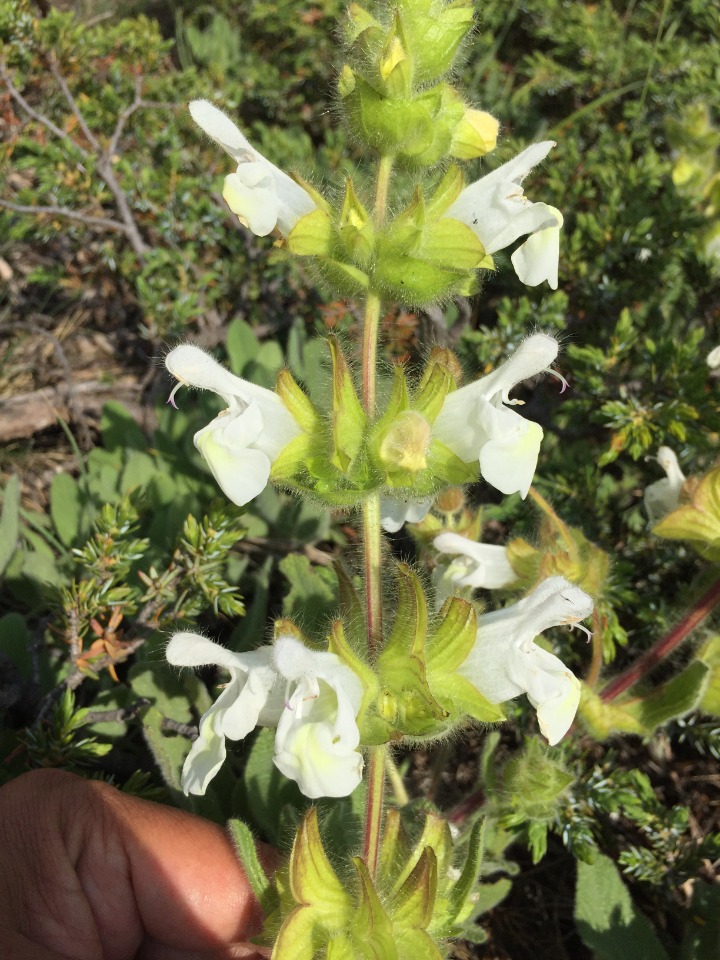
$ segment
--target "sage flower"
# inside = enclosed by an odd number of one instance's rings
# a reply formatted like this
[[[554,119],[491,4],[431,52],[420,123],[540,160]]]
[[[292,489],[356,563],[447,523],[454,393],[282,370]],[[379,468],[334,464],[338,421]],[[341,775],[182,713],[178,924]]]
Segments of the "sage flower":
[[[536,711],[541,732],[551,744],[555,744],[565,735],[572,723],[580,700],[580,683],[557,656],[539,647],[534,641],[539,634],[550,627],[562,624],[577,625],[592,613],[594,601],[586,594],[559,575],[543,581],[528,595],[517,603],[479,617],[476,641],[470,653],[459,669],[459,673],[469,680],[491,703],[500,703],[525,693]]]
[[[511,407],[522,402],[509,399],[509,392],[520,382],[547,370],[558,354],[558,343],[552,336],[536,334],[522,342],[513,355],[490,374],[451,393],[447,396],[433,426],[432,435],[465,462],[479,461],[480,475],[503,494],[519,492],[523,498],[527,495],[536,467],[543,431],[539,425],[520,416]]]
[[[664,516],[677,508],[686,478],[680,467],[674,451],[670,447],[663,446],[658,449],[657,461],[666,473],[666,477],[651,484],[646,489],[644,495],[644,504],[650,524],[654,525]]]
[[[289,693],[277,726],[274,763],[284,775],[296,781],[303,794],[311,798],[347,796],[358,786],[362,777],[363,757],[357,749],[360,739],[356,718],[362,701],[363,687],[357,675],[334,654],[309,650],[298,640],[288,636],[278,638],[274,645],[274,662],[279,673],[287,682]]]
[[[381,496],[381,526],[386,532],[393,533],[399,531],[405,522],[416,523],[422,521],[429,511],[435,497],[413,499],[400,496],[387,495]]]
[[[212,664],[225,668],[230,673],[230,680],[214,703],[200,720],[198,737],[194,742],[183,766],[182,785],[185,794],[204,795],[209,783],[219,770],[226,757],[226,739],[241,740],[258,725],[275,726],[283,709],[282,690],[272,659],[273,649],[267,646],[243,654],[235,653],[198,634],[184,632],[174,635],[166,649],[167,661],[176,666],[193,667]]]
[[[531,145],[515,157],[468,186],[445,212],[444,216],[458,220],[466,224],[479,238],[488,254],[492,254],[510,245],[522,236],[531,235],[512,256],[511,260],[519,278],[530,287],[547,280],[552,289],[558,289],[559,232],[564,219],[557,209],[541,202],[532,202],[525,196],[521,184],[527,174],[544,159],[555,144],[552,140]]]
[[[241,507],[259,494],[268,483],[273,462],[287,445],[302,432],[293,416],[276,393],[235,376],[212,357],[196,346],[185,344],[170,351],[165,360],[166,368],[179,382],[171,394],[170,401],[174,402],[174,395],[181,384],[213,391],[223,398],[228,407],[195,435],[194,443],[208,464],[217,482],[227,497]]]
[[[507,550],[502,546],[477,542],[454,532],[446,531],[434,537],[433,544],[440,554],[448,554],[452,558],[439,564],[432,573],[436,596],[436,604],[439,608],[446,598],[452,594],[455,588],[473,588],[500,589],[506,587],[515,581],[517,577],[508,559]]]
[[[300,218],[316,209],[316,203],[305,189],[251,146],[249,142],[232,120],[207,100],[194,100],[188,106],[195,122],[238,163],[237,170],[226,177],[223,196],[233,213],[257,236],[267,236],[277,227],[282,235],[286,238]]]
[[[358,785],[362,777],[363,757],[357,749],[360,738],[356,718],[362,699],[363,689],[360,678],[333,653],[310,650],[294,637],[280,635],[273,644],[245,653],[235,653],[200,635],[187,632],[174,635],[165,651],[170,664],[188,667],[212,664],[227,669],[230,679],[214,703],[199,721],[199,737],[193,744],[183,766],[182,785],[184,792],[202,795],[226,758],[226,739],[241,740],[256,726],[276,727],[274,763],[285,776],[296,781],[301,791],[310,798],[347,796]]]

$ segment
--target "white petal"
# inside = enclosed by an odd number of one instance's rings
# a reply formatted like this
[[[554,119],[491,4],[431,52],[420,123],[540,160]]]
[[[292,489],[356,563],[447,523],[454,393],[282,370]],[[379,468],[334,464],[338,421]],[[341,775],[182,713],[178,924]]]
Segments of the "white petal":
[[[226,755],[225,738],[217,731],[216,726],[220,719],[218,714],[211,709],[201,720],[198,738],[193,744],[184,764],[182,774],[182,786],[185,794],[204,795],[208,784],[218,771],[225,759]]]
[[[197,346],[190,344],[181,344],[169,352],[165,359],[165,365],[171,375],[184,384],[211,391],[223,397],[229,405],[234,398],[239,398],[246,404],[253,400],[262,407],[271,405],[274,409],[278,403],[289,414],[277,395],[272,391],[235,376],[213,357]]]
[[[351,705],[354,717],[361,705],[363,693],[363,684],[352,669],[342,662],[338,656],[326,651],[316,651],[308,649],[302,642],[291,636],[280,636],[274,641],[273,648],[274,652],[273,661],[276,669],[286,680],[323,680],[335,690],[337,699],[346,698]]]
[[[421,498],[415,499],[389,495],[382,495],[381,500],[381,526],[387,532],[392,533],[396,532],[403,526],[405,522],[418,523],[426,516],[432,505],[434,498]]]
[[[542,428],[536,423],[526,420],[507,408],[496,409],[487,403],[483,409],[481,422],[486,426],[488,437],[479,454],[480,472],[484,479],[501,492],[507,495],[518,491],[522,498],[526,497],[533,479],[543,435]]]
[[[248,154],[252,156],[256,153],[234,122],[210,102],[206,100],[196,100],[189,103],[189,109],[194,121],[216,142],[237,161],[244,159]]]
[[[553,225],[540,229],[527,239],[511,256],[511,261],[520,280],[528,286],[536,286],[546,280],[553,291],[558,288],[558,273],[560,229],[563,223],[562,215],[552,207],[547,208],[557,213],[559,219]]]
[[[493,399],[497,402],[507,401],[509,392],[515,385],[549,368],[556,358],[558,351],[558,343],[553,337],[543,334],[537,334],[525,339],[506,361],[489,374],[448,395],[433,426],[433,436],[449,448],[466,463],[480,458],[480,450],[491,436],[496,438],[503,433],[487,433],[493,422],[492,414],[488,412],[486,401]],[[510,428],[519,428],[516,419],[507,422]],[[507,410],[512,416],[519,417],[513,411]],[[521,489],[520,484],[513,489]]]
[[[231,211],[241,218],[241,219],[256,236],[267,236],[274,230],[277,224],[280,208],[275,182],[267,174],[259,184],[251,182],[257,179],[254,175],[256,167],[262,169],[261,165],[253,163],[242,164],[236,173],[228,175],[225,180],[223,196]]]
[[[172,664],[177,666],[192,667],[212,664],[232,669],[243,668],[243,655],[238,654],[201,635],[190,632],[181,632],[174,635],[166,647],[166,658]]]
[[[519,184],[530,171],[534,167],[543,160],[555,145],[554,141],[545,141],[531,145],[513,158],[495,169],[464,189],[458,198],[448,210],[445,215],[459,219],[465,219],[458,213],[468,213],[474,205],[482,207],[491,191],[500,184],[513,182]]]
[[[263,427],[262,417],[258,408],[254,403],[245,410],[221,415],[195,435],[194,442],[208,464],[217,482],[225,494],[234,503],[243,506],[263,491],[269,480],[271,461],[266,453],[252,446]]]
[[[502,588],[514,582],[518,578],[509,562],[506,549],[502,546],[475,542],[458,534],[447,531],[435,537],[433,544],[440,552],[467,558],[464,575],[458,571],[459,575],[450,577],[458,586],[481,587],[491,589]]]
[[[195,100],[189,106],[191,114],[200,127],[238,162],[238,174],[243,178],[240,168],[248,164],[259,165],[273,182],[273,202],[277,206],[276,216],[278,229],[286,237],[299,219],[315,209],[316,204],[307,191],[281,170],[269,161],[252,146],[233,122],[212,104],[203,100]],[[259,188],[267,192],[267,186]],[[246,213],[241,213],[242,218],[246,218]],[[251,229],[252,225],[247,217]]]
[[[556,359],[559,348],[557,340],[548,334],[537,333],[524,340],[507,360],[485,377],[449,395],[448,399],[461,395],[464,391],[482,396],[488,399],[500,393],[504,398],[518,384],[547,370]]]
[[[466,188],[448,209],[444,216],[460,220],[476,233],[488,253],[492,253],[508,245],[521,236],[550,225],[554,222],[544,204],[533,204],[526,199],[520,184],[527,173],[545,157],[554,144],[551,140],[532,145],[512,159]]]
[[[587,594],[558,575],[544,581],[524,599],[503,609],[479,617],[476,642],[468,657],[459,670],[489,701],[498,703],[525,692],[537,710],[542,732],[551,743],[557,743],[572,723],[579,700],[580,684],[559,658],[533,643],[535,637],[550,626],[577,622],[591,614],[594,602]]]
[[[348,796],[362,780],[363,759],[360,753],[333,739],[331,730],[326,725],[306,723],[292,728],[282,739],[274,757],[274,763],[285,776],[296,781],[303,794],[311,799]]]
[[[706,361],[707,364],[710,369],[715,369],[720,367],[720,346],[716,346],[707,354]]]
[[[223,712],[219,730],[230,740],[242,740],[258,725],[259,717],[278,678],[276,672],[269,666],[271,648],[260,648],[268,652],[262,657],[268,661],[265,665],[259,663],[251,668],[248,673],[236,674],[221,693],[214,707]]]

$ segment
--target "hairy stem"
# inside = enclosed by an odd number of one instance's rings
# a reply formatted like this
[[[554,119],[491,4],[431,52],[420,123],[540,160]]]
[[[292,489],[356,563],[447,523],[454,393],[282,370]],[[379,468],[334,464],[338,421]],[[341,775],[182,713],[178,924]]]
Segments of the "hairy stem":
[[[376,493],[364,500],[362,509],[363,529],[366,615],[368,650],[372,659],[382,647],[382,543],[380,495]],[[384,796],[387,747],[372,747],[369,754],[364,844],[364,857],[371,876],[375,875],[379,851]],[[370,419],[374,418],[377,398],[377,348],[381,307],[381,300],[377,293],[370,291],[366,299],[362,346],[362,385],[364,409]],[[383,223],[386,214],[388,190],[392,167],[392,157],[382,157],[379,162],[376,186],[374,218],[377,226]]]
[[[601,692],[600,697],[607,702],[616,698],[643,678],[660,662],[681,644],[686,638],[715,607],[720,601],[720,580],[718,580],[704,593],[684,619],[669,633],[661,639],[633,664],[607,685]]]
[[[385,780],[385,770],[388,745],[370,747],[368,762],[368,778],[363,855],[370,874],[374,879],[376,873],[381,835]]]

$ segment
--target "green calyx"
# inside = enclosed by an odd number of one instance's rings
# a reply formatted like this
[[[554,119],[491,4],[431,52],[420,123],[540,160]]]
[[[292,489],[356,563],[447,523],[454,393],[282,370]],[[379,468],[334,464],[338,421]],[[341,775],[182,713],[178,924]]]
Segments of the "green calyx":
[[[312,495],[335,507],[353,507],[366,496],[384,489],[419,498],[432,496],[445,485],[473,481],[478,473],[475,465],[464,463],[433,435],[433,424],[450,392],[455,390],[461,374],[457,360],[449,350],[433,349],[419,384],[411,390],[402,365],[396,366],[393,388],[384,413],[374,424],[370,422],[359,397],[354,376],[336,336],[329,336],[328,341],[332,370],[332,394],[330,411],[321,414],[286,368],[278,376],[276,391],[302,430],[277,456],[272,465],[271,480],[284,487]]]
[[[411,391],[402,364],[395,367],[393,389],[385,412],[370,431],[368,437],[369,460],[382,477],[389,488],[401,489],[408,495],[423,497],[433,494],[440,485],[447,483],[462,483],[476,478],[476,467],[465,464],[432,435],[432,425],[439,413],[448,394],[456,389],[460,374],[459,365],[451,351],[438,349],[433,351],[417,388]]]
[[[438,617],[430,617],[423,588],[416,574],[405,563],[397,566],[396,614],[391,631],[375,664],[379,687],[376,719],[371,727],[376,738],[384,727],[384,740],[396,740],[405,737],[428,739],[443,735],[467,716],[490,722],[503,719],[504,715],[498,707],[490,704],[470,683],[457,673],[457,668],[469,654],[476,639],[477,625],[474,606],[458,598],[448,601]]]
[[[444,0],[397,0],[390,23],[382,24],[357,3],[350,3],[344,31],[345,41],[350,53],[376,64],[387,55],[388,40],[399,34],[408,58],[412,59],[412,74],[415,85],[426,85],[436,82],[452,69],[461,44],[472,28],[474,13],[472,0],[455,0],[449,3]]]
[[[493,259],[486,254],[481,242],[468,226],[443,214],[459,195],[465,185],[462,174],[457,166],[450,166],[428,199],[418,185],[407,207],[378,231],[370,214],[359,198],[352,180],[348,178],[342,208],[337,212],[319,207],[299,220],[287,238],[287,248],[295,255],[313,258],[323,276],[343,294],[352,295],[373,291],[415,306],[426,305],[456,294],[468,295],[477,289],[477,269],[493,269]]]
[[[466,159],[482,156],[494,147],[498,125],[487,115],[466,107],[458,93],[441,79],[452,67],[460,45],[473,24],[472,0],[458,0],[448,3],[443,0],[398,0],[382,23],[358,4],[351,3],[344,29],[349,58],[340,75],[338,89],[350,131],[365,145],[412,168],[422,169],[436,164],[446,157]]]
[[[298,830],[288,866],[275,875],[280,906],[265,924],[277,930],[271,960],[377,960],[441,960],[445,953],[442,940],[465,934],[466,921],[473,911],[472,895],[482,851],[482,831],[473,830],[463,872],[452,871],[453,843],[448,824],[436,814],[427,814],[421,834],[412,842],[397,810],[388,810],[375,880],[371,875],[363,858],[353,857],[354,873],[341,882],[324,849],[315,808],[308,811]]]
[[[374,284],[383,294],[406,303],[417,305],[428,304],[453,294],[468,294],[477,288],[477,268],[492,266],[492,259],[487,257],[482,243],[468,226],[454,219],[436,216],[435,212],[454,191],[457,181],[453,176],[453,183],[445,184],[446,176],[440,185],[444,195],[440,202],[433,200],[426,204],[421,188],[417,188],[410,203],[379,235],[376,246],[376,261],[372,279]]]

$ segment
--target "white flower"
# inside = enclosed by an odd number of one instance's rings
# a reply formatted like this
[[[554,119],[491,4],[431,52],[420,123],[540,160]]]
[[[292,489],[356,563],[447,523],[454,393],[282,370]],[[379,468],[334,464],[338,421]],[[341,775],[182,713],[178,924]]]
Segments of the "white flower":
[[[476,643],[459,670],[491,703],[499,703],[525,693],[536,710],[541,731],[551,745],[562,738],[572,724],[580,698],[580,683],[559,658],[536,645],[534,638],[549,627],[562,624],[577,624],[591,614],[594,603],[589,596],[559,575],[545,580],[521,601],[505,608],[479,617]]]
[[[509,359],[490,374],[448,395],[433,425],[433,436],[465,462],[479,461],[480,473],[485,480],[505,495],[518,492],[525,498],[533,479],[543,432],[538,424],[524,419],[508,406],[521,402],[509,400],[509,391],[518,383],[548,369],[558,354],[558,344],[552,337],[537,333],[524,341]]]
[[[707,354],[706,361],[707,364],[710,369],[714,370],[720,367],[720,346],[716,346]]]
[[[666,477],[649,485],[645,490],[644,499],[644,504],[650,523],[654,525],[664,516],[674,510],[678,505],[682,488],[686,478],[679,465],[676,455],[670,447],[659,447],[657,461],[666,473]]]
[[[310,650],[292,636],[279,636],[272,646],[264,646],[247,653],[235,653],[197,634],[180,632],[172,638],[166,650],[167,661],[178,666],[216,665],[229,670],[230,681],[200,721],[198,738],[194,743],[183,766],[182,785],[185,792],[202,795],[226,758],[225,739],[242,740],[256,725],[276,727],[274,763],[284,775],[296,781],[303,794],[313,799],[323,796],[346,796],[358,785],[362,777],[363,757],[357,750],[360,739],[356,718],[362,699],[362,682],[335,654]]]
[[[272,464],[284,447],[303,431],[277,394],[233,375],[213,358],[198,347],[186,344],[174,348],[165,359],[166,369],[183,384],[213,391],[225,400],[227,407],[209,424],[195,434],[194,441],[226,496],[236,504],[242,506],[260,493],[268,483]]]
[[[543,203],[529,201],[524,194],[521,183],[530,170],[545,158],[555,144],[552,140],[531,145],[515,157],[464,189],[444,215],[465,223],[479,238],[487,253],[491,254],[508,246],[522,236],[530,234],[530,238],[513,254],[511,260],[521,281],[533,287],[546,279],[553,290],[558,284],[559,230],[563,223],[563,217],[555,208]]]
[[[276,639],[274,661],[278,671],[294,688],[288,697],[277,727],[275,764],[284,775],[296,781],[303,794],[313,799],[324,796],[339,797],[349,795],[362,780],[363,758],[357,749],[360,739],[356,718],[362,699],[363,689],[360,679],[334,653],[310,651],[296,639],[287,636]]]
[[[182,774],[182,786],[185,794],[204,794],[211,779],[215,776],[226,757],[225,739],[241,740],[257,725],[274,726],[283,708],[281,696],[283,688],[272,664],[273,648],[267,647],[241,654],[235,653],[200,635],[185,632],[174,635],[166,650],[166,657],[171,664],[188,667],[213,664],[226,668],[230,674],[230,680],[216,701],[202,717],[199,726],[199,733],[185,761]]]
[[[433,541],[433,545],[439,552],[452,555],[453,559],[445,564],[438,565],[433,573],[437,606],[441,606],[445,599],[452,594],[454,587],[500,589],[514,582],[518,578],[509,562],[506,547],[478,542],[456,533],[447,531],[436,536]]]
[[[223,195],[230,208],[254,234],[265,237],[277,227],[286,238],[300,218],[316,209],[316,204],[307,191],[253,148],[232,120],[207,100],[194,100],[188,106],[196,123],[238,163],[237,172],[226,177]]]
[[[398,531],[405,522],[418,523],[424,519],[433,503],[435,497],[412,499],[388,494],[381,496],[381,525],[386,532],[393,533]]]

